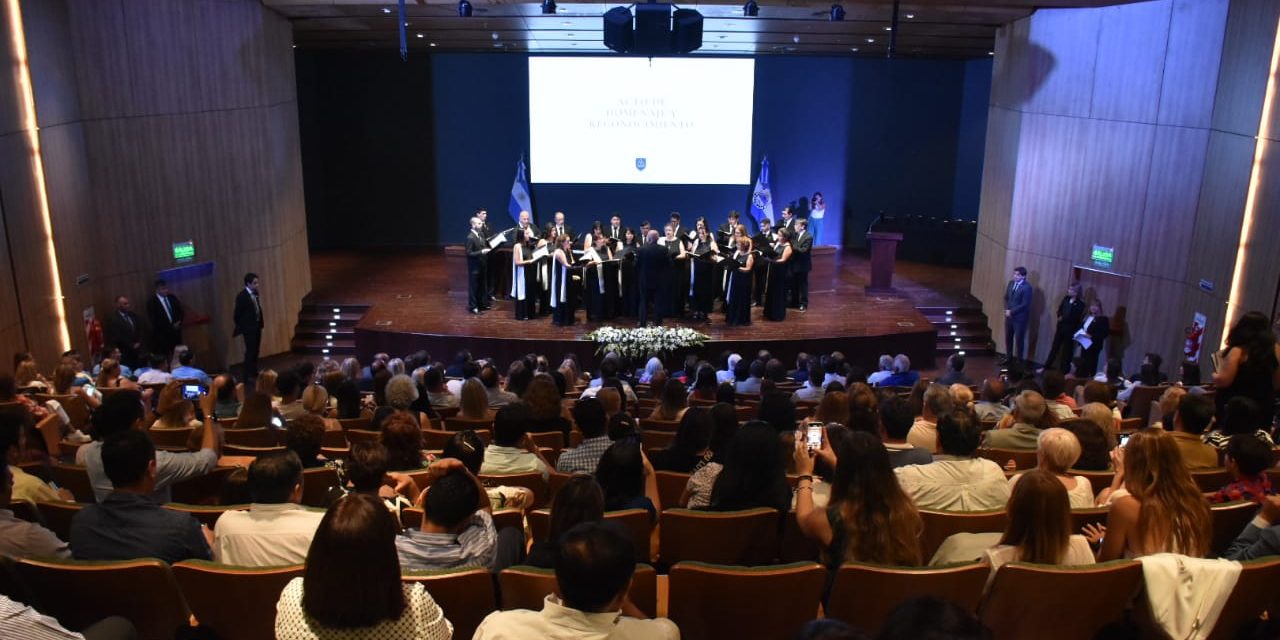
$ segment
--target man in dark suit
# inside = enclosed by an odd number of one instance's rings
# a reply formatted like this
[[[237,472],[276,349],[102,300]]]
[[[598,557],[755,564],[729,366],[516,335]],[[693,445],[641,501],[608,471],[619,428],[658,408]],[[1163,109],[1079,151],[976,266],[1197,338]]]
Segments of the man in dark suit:
[[[104,318],[103,327],[105,351],[109,352],[113,348],[120,348],[122,363],[131,369],[140,367],[144,327],[142,319],[132,311],[129,299],[124,296],[118,296],[115,302],[115,309]]]
[[[146,307],[148,320],[152,330],[152,351],[168,357],[176,346],[182,343],[181,331],[184,313],[183,308],[178,298],[169,291],[166,280],[160,279],[155,281],[155,294],[148,299]]]
[[[533,241],[542,238],[536,224],[532,222],[530,211],[521,210],[519,213],[517,229],[517,233],[508,235],[506,239],[509,244],[514,244],[518,238],[523,238],[526,231],[531,232]]]
[[[776,238],[771,219],[765,217],[759,221],[759,230],[752,238],[752,248],[762,258],[771,258],[776,256],[774,249]],[[763,303],[765,276],[768,266],[767,260],[756,259],[753,271],[754,282],[753,289],[753,305],[758,307]]]
[[[262,332],[264,325],[263,316],[259,293],[259,277],[253,273],[247,273],[243,279],[244,287],[236,296],[233,317],[234,330],[233,337],[241,334],[244,338],[245,352],[243,366],[243,377],[246,382],[256,379],[258,368],[258,358]]]
[[[483,222],[479,217],[473,217],[470,221],[471,229],[465,242],[468,268],[469,290],[468,309],[471,314],[478,314],[489,307],[486,288],[487,284],[487,269],[488,255],[491,250],[482,232]]]
[[[1103,314],[1100,302],[1094,300],[1089,307],[1089,314],[1084,319],[1080,330],[1087,334],[1091,343],[1087,348],[1083,348],[1077,373],[1077,377],[1088,379],[1097,374],[1098,363],[1104,342],[1110,334],[1110,322],[1108,317]]]
[[[1026,355],[1026,342],[1033,294],[1032,287],[1026,280],[1027,269],[1020,266],[1014,269],[1012,280],[1008,283],[1004,297],[1005,315],[1005,343],[1006,347],[1005,360],[1024,359]]]
[[[567,234],[571,237],[575,237],[572,227],[567,224],[565,220],[565,214],[561,211],[556,211],[553,216],[553,225],[558,236],[563,236]]]
[[[791,272],[792,282],[789,287],[791,300],[789,306],[797,307],[799,311],[806,311],[808,300],[808,281],[811,268],[811,252],[813,245],[813,236],[807,230],[807,219],[798,219],[795,225],[796,229],[795,238],[792,243],[793,250]]]
[[[779,231],[785,229],[792,233],[792,237],[794,237],[795,227],[797,219],[794,214],[793,206],[789,205],[783,207],[781,214],[781,218],[778,224],[776,231]]]
[[[735,228],[739,225],[740,215],[736,210],[731,210],[728,215],[726,223],[719,226],[716,232],[716,241],[721,248],[728,247],[732,247],[732,239]]]
[[[489,253],[485,258],[485,296],[484,301],[486,305],[490,302],[495,299],[496,288],[496,270],[488,267],[491,267],[495,261],[496,253]],[[478,217],[481,222],[480,232],[483,238],[488,239],[494,235],[494,232],[487,221],[487,210],[481,208],[477,208],[473,216]]]
[[[606,237],[611,239],[624,240],[624,229],[621,216],[616,212],[611,215],[610,225],[606,230]]]
[[[671,268],[671,259],[666,248],[657,244],[659,233],[655,230],[650,230],[646,236],[644,245],[636,251],[636,265],[637,279],[641,294],[639,313],[639,326],[643,327],[647,325],[649,307],[653,304],[655,311],[655,325],[661,325],[665,304],[659,297],[659,292],[665,290],[663,282]]]
[[[1068,285],[1067,293],[1062,300],[1057,311],[1057,323],[1052,347],[1045,361],[1045,366],[1066,372],[1066,365],[1070,362],[1073,352],[1073,337],[1075,333],[1082,325],[1087,307],[1080,296],[1081,286],[1077,281]]]
[[[670,217],[670,224],[673,229],[675,237],[682,243],[680,244],[687,246],[689,239],[688,237],[689,229],[681,225],[681,213],[672,211]]]

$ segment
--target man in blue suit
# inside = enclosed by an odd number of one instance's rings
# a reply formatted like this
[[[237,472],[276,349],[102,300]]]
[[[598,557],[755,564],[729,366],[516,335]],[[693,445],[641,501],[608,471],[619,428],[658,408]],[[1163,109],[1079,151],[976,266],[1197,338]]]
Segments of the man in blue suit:
[[[1026,359],[1027,335],[1033,292],[1032,286],[1026,280],[1027,271],[1025,267],[1019,266],[1014,269],[1013,278],[1008,284],[1004,295],[1005,317],[1005,360]]]

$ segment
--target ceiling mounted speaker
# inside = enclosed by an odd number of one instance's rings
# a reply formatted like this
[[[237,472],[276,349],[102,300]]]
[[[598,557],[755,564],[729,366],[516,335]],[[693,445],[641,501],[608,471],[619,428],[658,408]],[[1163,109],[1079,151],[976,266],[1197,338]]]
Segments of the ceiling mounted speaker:
[[[603,24],[604,44],[610,49],[622,53],[630,52],[634,47],[634,32],[632,16],[630,9],[626,7],[616,7],[606,12],[603,17]]]
[[[635,46],[630,52],[645,55],[662,55],[670,53],[671,33],[671,4],[650,2],[634,4],[635,16]]]
[[[698,49],[702,46],[703,28],[703,17],[698,11],[690,9],[677,9],[674,13],[672,21],[671,48],[674,53],[689,53]]]

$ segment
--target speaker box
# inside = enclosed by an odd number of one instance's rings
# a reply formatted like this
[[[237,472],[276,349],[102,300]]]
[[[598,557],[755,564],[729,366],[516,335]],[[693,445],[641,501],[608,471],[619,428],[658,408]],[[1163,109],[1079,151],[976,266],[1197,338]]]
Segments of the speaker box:
[[[603,17],[603,28],[604,44],[610,49],[620,53],[630,52],[634,47],[634,32],[631,11],[627,7],[621,6],[608,10]]]
[[[677,9],[674,13],[672,22],[671,49],[674,53],[689,53],[698,49],[702,46],[703,27],[703,17],[698,11],[690,9]]]
[[[670,53],[671,31],[671,5],[664,3],[639,3],[635,5],[635,22],[634,45],[632,52],[644,55],[662,55]]]

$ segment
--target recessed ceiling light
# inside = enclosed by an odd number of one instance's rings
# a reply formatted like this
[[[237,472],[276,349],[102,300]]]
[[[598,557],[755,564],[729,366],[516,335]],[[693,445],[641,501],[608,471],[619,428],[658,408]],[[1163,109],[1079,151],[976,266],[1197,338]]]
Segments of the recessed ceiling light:
[[[988,50],[987,55],[992,56],[994,56],[994,51],[989,51]]]
[[[436,47],[437,45],[436,43],[432,42],[428,44],[430,45],[428,46],[432,47]]]
[[[503,43],[498,42],[493,44],[493,47],[498,48],[499,48],[503,47]]]
[[[860,48],[856,47],[850,47],[850,51],[853,52],[858,52]]]
[[[905,13],[905,18],[910,19],[914,19],[915,15],[914,13],[907,13],[906,15]]]
[[[875,39],[873,38],[866,38],[866,43],[871,44],[875,42]]]
[[[496,32],[492,32],[491,35],[491,39],[496,40],[500,39],[499,38],[499,34]]]
[[[891,31],[894,29],[890,26],[886,26],[885,28],[884,26],[884,31]]]
[[[392,11],[392,9],[384,7],[383,9],[382,7],[382,12],[385,14],[390,14]]]
[[[793,43],[794,43],[798,44],[800,41],[800,37],[797,35],[793,35],[792,39]]]
[[[416,37],[421,39],[422,38],[426,37],[425,36],[423,33],[420,33],[416,34]]]
[[[403,26],[407,27],[410,26],[410,22],[405,22],[404,21]]]

